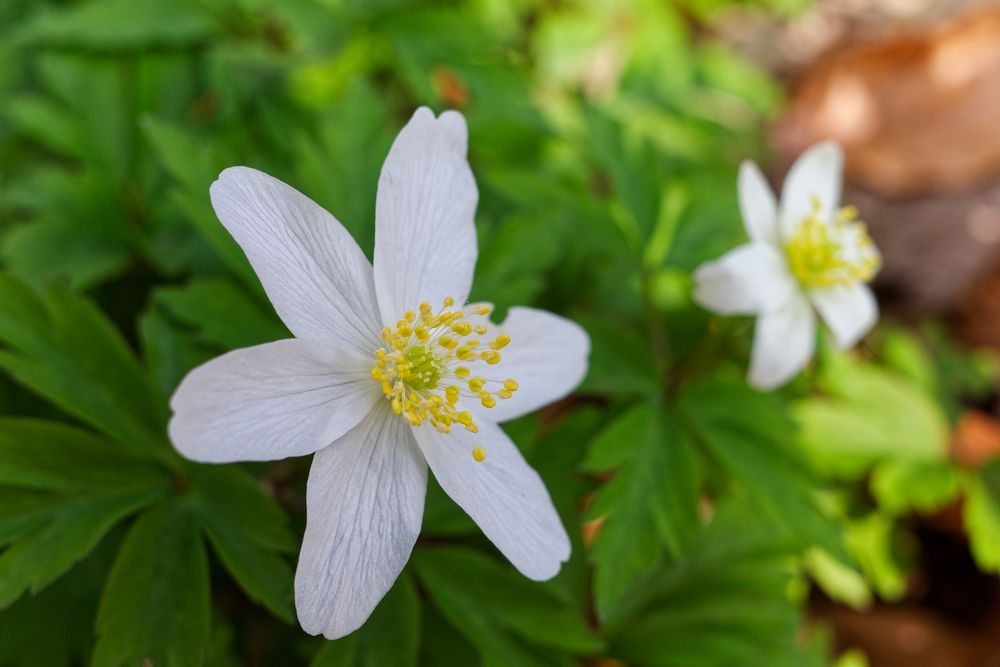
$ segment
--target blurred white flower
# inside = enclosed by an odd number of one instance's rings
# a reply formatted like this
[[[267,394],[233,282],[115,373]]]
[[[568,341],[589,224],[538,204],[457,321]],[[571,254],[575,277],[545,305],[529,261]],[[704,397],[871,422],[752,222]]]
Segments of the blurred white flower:
[[[246,167],[227,168],[211,188],[212,203],[221,221],[245,251],[275,309],[295,337],[225,354],[188,373],[172,398],[169,432],[175,447],[188,458],[208,462],[281,459],[315,453],[307,488],[307,524],[295,579],[296,609],[304,630],[336,639],[361,626],[406,564],[421,527],[428,464],[445,491],[473,518],[490,540],[526,576],[540,581],[554,576],[570,553],[570,542],[541,479],[496,423],[521,416],[572,391],[585,373],[590,340],[573,322],[539,310],[515,307],[500,326],[489,321],[489,305],[465,305],[478,255],[474,215],[479,193],[466,158],[467,128],[462,115],[449,111],[438,117],[421,107],[397,137],[384,163],[377,191],[374,269],[341,223],[303,194],[267,175]]]
[[[842,152],[836,143],[828,142],[816,145],[803,153],[789,171],[782,190],[780,207],[758,167],[753,162],[742,163],[739,175],[739,198],[741,213],[750,241],[696,270],[694,300],[719,314],[756,314],[757,318],[748,381],[757,388],[769,389],[788,381],[808,363],[814,351],[816,319],[813,307],[827,324],[840,348],[849,348],[871,329],[878,317],[877,304],[868,284],[880,268],[881,257],[852,207],[839,208],[841,192]]]

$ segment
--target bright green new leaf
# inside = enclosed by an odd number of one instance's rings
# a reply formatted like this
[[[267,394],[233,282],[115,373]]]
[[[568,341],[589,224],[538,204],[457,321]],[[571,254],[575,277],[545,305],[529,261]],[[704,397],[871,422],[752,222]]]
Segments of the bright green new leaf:
[[[967,495],[964,510],[965,525],[969,535],[971,551],[980,568],[987,571],[1000,572],[1000,461],[995,461],[980,471],[978,476],[968,480],[966,491]]]

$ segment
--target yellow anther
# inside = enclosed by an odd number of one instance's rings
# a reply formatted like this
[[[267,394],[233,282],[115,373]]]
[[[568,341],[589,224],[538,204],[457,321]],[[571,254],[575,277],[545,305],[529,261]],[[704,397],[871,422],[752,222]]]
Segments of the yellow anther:
[[[475,308],[474,311],[477,315],[483,316],[487,315],[492,311],[492,307],[487,305],[480,305]]]
[[[786,244],[785,249],[791,271],[805,287],[848,286],[856,282],[869,282],[881,267],[881,257],[867,233],[865,225],[857,220],[857,211],[851,207],[842,208],[829,220],[821,218],[822,202],[813,196],[813,211],[801,220]]]
[[[472,449],[472,456],[476,462],[482,462],[485,458],[485,453],[482,448],[477,446]]]
[[[450,307],[455,304],[454,303],[454,298],[450,296],[444,298],[443,303],[443,304],[445,308]]]
[[[380,334],[385,346],[374,351],[375,361],[369,372],[389,401],[391,411],[416,428],[429,421],[431,426],[443,433],[449,433],[452,426],[458,424],[473,434],[479,430],[469,410],[459,410],[466,385],[474,399],[487,408],[495,407],[497,399],[510,398],[518,385],[512,380],[504,380],[501,388],[495,391],[487,389],[487,385],[497,381],[473,376],[469,366],[476,363],[497,364],[500,360],[499,350],[509,342],[509,337],[502,334],[486,346],[477,339],[466,339],[475,332],[477,336],[487,335],[489,328],[483,324],[474,325],[464,320],[464,312],[446,310],[454,304],[454,298],[444,299],[444,308],[435,314],[427,302],[420,304],[418,312],[408,309],[394,327],[385,327]],[[492,308],[481,306],[475,309],[478,314],[488,314]]]
[[[511,341],[511,337],[507,334],[504,333],[497,336],[497,338],[489,345],[497,350],[502,349],[508,345]]]

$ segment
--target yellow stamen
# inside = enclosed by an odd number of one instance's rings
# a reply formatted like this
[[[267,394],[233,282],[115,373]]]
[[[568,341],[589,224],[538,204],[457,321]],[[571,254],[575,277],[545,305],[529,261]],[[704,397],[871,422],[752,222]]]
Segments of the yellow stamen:
[[[791,271],[805,287],[822,287],[849,286],[857,282],[870,282],[881,267],[881,258],[863,223],[857,220],[857,210],[852,207],[841,208],[829,221],[821,217],[822,203],[818,197],[813,197],[813,211],[800,221],[786,244],[785,249]]]
[[[499,399],[509,399],[519,386],[513,379],[499,380],[473,376],[471,366],[478,362],[493,366],[501,360],[500,350],[512,342],[508,334],[498,334],[493,341],[484,343],[470,335],[487,336],[492,326],[486,317],[493,309],[487,305],[473,308],[470,313],[447,309],[454,305],[454,298],[446,297],[440,311],[434,312],[429,302],[421,303],[417,310],[407,310],[394,328],[385,326],[380,335],[383,346],[376,349],[371,374],[390,403],[391,410],[415,428],[426,422],[441,433],[449,433],[455,424],[474,434],[479,430],[470,411],[461,409],[463,400],[476,400],[485,408],[493,408]]]
[[[472,453],[473,458],[477,462],[482,462],[485,458],[485,451],[480,447],[478,446],[473,448]]]

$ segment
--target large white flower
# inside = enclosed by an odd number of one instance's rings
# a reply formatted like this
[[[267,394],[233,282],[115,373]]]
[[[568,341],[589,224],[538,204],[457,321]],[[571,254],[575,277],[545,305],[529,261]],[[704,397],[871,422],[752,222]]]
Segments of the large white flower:
[[[305,631],[335,639],[361,626],[406,564],[421,527],[428,464],[445,491],[473,518],[490,540],[525,576],[542,581],[555,575],[570,553],[570,543],[543,482],[496,423],[515,418],[570,393],[585,373],[590,340],[573,322],[539,310],[514,307],[502,325],[491,322],[489,304],[465,305],[478,255],[474,215],[479,193],[466,158],[467,128],[462,115],[448,111],[438,117],[421,107],[397,137],[385,161],[378,184],[374,268],[341,224],[306,196],[264,173],[245,167],[227,168],[211,188],[211,199],[220,220],[244,250],[276,310],[295,337],[228,353],[191,371],[173,395],[169,434],[176,448],[188,458],[205,462],[278,459],[315,453],[307,488],[307,524],[295,578],[296,612]]]
[[[752,385],[766,390],[788,381],[807,364],[814,351],[816,322],[813,306],[826,323],[841,349],[851,347],[872,328],[878,317],[877,304],[868,284],[880,268],[882,259],[852,207],[840,208],[842,153],[839,145],[829,142],[816,145],[801,155],[788,173],[782,190],[780,207],[756,164],[744,161],[739,172],[739,200],[741,213],[750,242],[695,271],[695,301],[720,314],[757,314],[748,380]]]

